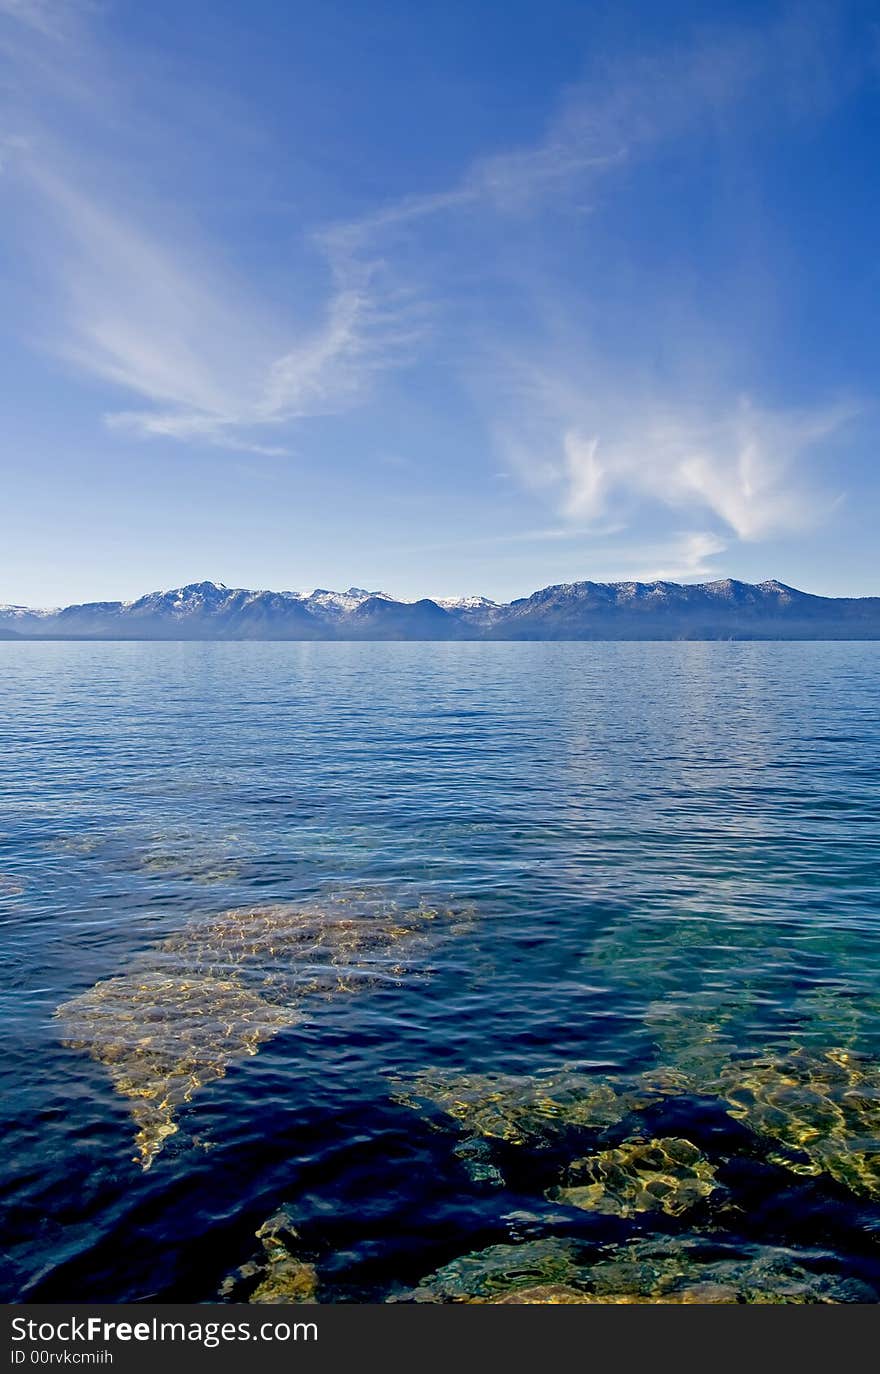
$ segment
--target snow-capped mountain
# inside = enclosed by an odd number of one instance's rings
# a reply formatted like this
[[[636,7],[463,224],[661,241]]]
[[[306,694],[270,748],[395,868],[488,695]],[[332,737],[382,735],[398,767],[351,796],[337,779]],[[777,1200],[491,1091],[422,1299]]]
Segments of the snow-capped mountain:
[[[497,608],[497,603],[484,596],[477,595],[460,597],[444,597],[434,598],[436,604],[447,610],[477,610]]]
[[[37,617],[45,617],[57,613],[58,608],[31,608],[9,604],[0,604],[0,616],[11,619],[27,619]]]
[[[372,598],[388,601],[395,599],[383,591],[371,591],[351,586],[345,593],[323,589],[315,589],[309,593],[290,593],[290,595],[304,604],[313,614],[332,620],[338,620]]]
[[[179,639],[400,639],[404,640],[495,639],[880,639],[880,598],[825,598],[805,593],[772,579],[755,585],[727,579],[702,584],[582,582],[550,586],[506,605],[481,595],[405,601],[382,592],[353,587],[341,592],[319,588],[307,592],[238,589],[207,581],[145,595],[133,601],[94,602],[38,611],[17,605],[0,605],[0,638]]]
[[[8,633],[19,632],[26,633],[32,626],[38,630],[41,624],[57,614],[60,608],[31,608],[9,604],[0,604],[0,628],[5,629]]]

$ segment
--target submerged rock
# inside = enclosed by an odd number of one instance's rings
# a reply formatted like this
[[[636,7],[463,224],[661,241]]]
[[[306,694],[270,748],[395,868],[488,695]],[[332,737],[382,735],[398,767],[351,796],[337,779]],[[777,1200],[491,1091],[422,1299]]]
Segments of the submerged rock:
[[[714,1168],[694,1145],[682,1138],[661,1138],[649,1140],[634,1140],[574,1162],[568,1167],[563,1185],[548,1191],[549,1199],[580,1209],[625,1217],[644,1212],[659,1211],[677,1217],[704,1201],[717,1186]]]
[[[420,907],[403,913],[368,907],[343,911],[339,901],[326,908],[281,904],[233,909],[196,918],[136,958],[130,971],[100,983],[56,1009],[66,1045],[86,1050],[109,1070],[115,1089],[128,1100],[136,1126],[140,1164],[147,1169],[177,1125],[177,1111],[202,1085],[223,1076],[229,1063],[257,1052],[258,1046],[301,1019],[295,1008],[309,995],[354,992],[377,981],[400,977],[406,970],[391,960],[392,952],[405,945],[410,954],[432,948],[428,935],[461,920],[461,914]]]
[[[668,1099],[695,1096],[718,1099],[730,1116],[781,1146],[769,1159],[802,1176],[826,1175],[866,1200],[880,1199],[880,1061],[844,1048],[734,1058],[726,1047],[714,1039],[717,1022],[683,1014],[679,1040],[688,1052],[631,1078],[594,1075],[575,1069],[547,1070],[534,1075],[458,1074],[436,1069],[391,1080],[394,1099],[431,1118],[436,1113],[464,1137],[455,1150],[476,1182],[503,1182],[485,1143],[501,1142],[534,1151],[558,1147],[568,1129],[603,1132]],[[547,1195],[557,1202],[625,1216],[638,1211],[661,1210],[673,1215],[709,1195],[716,1186],[714,1169],[690,1141],[678,1139],[649,1140],[639,1137],[572,1163],[563,1185]]]
[[[280,1209],[254,1233],[261,1244],[261,1254],[248,1262],[223,1282],[218,1295],[226,1301],[238,1301],[239,1288],[256,1280],[247,1299],[250,1304],[309,1304],[317,1301],[318,1278],[315,1266],[297,1255],[296,1250],[301,1238],[289,1214]]]
[[[127,1099],[137,1130],[138,1159],[148,1169],[167,1137],[177,1132],[176,1112],[203,1085],[223,1076],[230,1063],[257,1052],[259,1045],[299,1019],[293,1011],[270,1004],[235,977],[182,976],[152,969],[99,982],[90,990],[62,1005],[56,1013],[63,1023],[63,1041],[72,1048],[84,1049],[107,1068],[116,1091]]]
[[[631,1085],[572,1069],[564,1069],[533,1075],[455,1074],[436,1069],[392,1080],[394,1100],[422,1112],[427,1105],[438,1110],[468,1136],[495,1139],[518,1145],[541,1146],[569,1128],[603,1130],[657,1100],[658,1094],[647,1086]]]
[[[88,856],[96,853],[107,845],[107,837],[101,833],[89,832],[84,832],[79,834],[64,835],[48,840],[44,844],[44,848],[52,852],[84,855]]]
[[[792,964],[794,955],[781,944],[768,952],[765,930],[750,921],[718,921],[691,911],[654,918],[627,917],[626,921],[611,927],[596,939],[589,952],[589,964],[608,970],[615,983],[645,992],[651,1001],[662,995],[681,997],[699,996],[704,986],[707,971],[729,974],[735,977],[730,990],[746,988],[753,982],[765,980],[769,965],[785,968]]]
[[[772,1247],[750,1247],[739,1253],[691,1235],[632,1241],[592,1255],[574,1241],[552,1238],[515,1245],[497,1245],[456,1259],[422,1280],[416,1289],[396,1297],[395,1301],[486,1304],[767,1304],[873,1302],[878,1296],[864,1284],[812,1266],[821,1260],[821,1256]]]
[[[532,1287],[514,1289],[511,1293],[488,1299],[472,1299],[473,1302],[483,1301],[495,1305],[566,1305],[590,1303],[594,1301],[592,1296],[582,1291],[563,1284],[545,1284]]]
[[[800,999],[796,1007],[797,1039],[802,1048],[818,1053],[830,1045],[880,1060],[880,996],[870,990],[872,973],[864,959],[859,970],[860,980],[850,977],[847,983],[838,978],[832,986],[814,987]]]
[[[665,1294],[646,1296],[631,1293],[599,1294],[558,1285],[539,1286],[531,1289],[518,1289],[507,1295],[489,1300],[494,1305],[545,1305],[578,1304],[607,1305],[736,1304],[740,1302],[736,1289],[729,1285],[706,1282]]]
[[[209,974],[238,969],[250,970],[267,998],[284,1001],[316,992],[351,991],[368,982],[402,974],[400,965],[389,965],[386,956],[405,945],[413,954],[426,947],[453,914],[422,905],[402,912],[382,906],[378,910],[365,903],[348,903],[343,897],[325,905],[276,904],[233,909],[196,918],[157,945],[157,955],[168,960],[186,959],[187,966]]]
[[[519,1290],[572,1285],[582,1272],[574,1242],[553,1238],[546,1238],[515,1245],[500,1244],[455,1259],[421,1281],[417,1288],[395,1297],[395,1301],[438,1303],[491,1301]]]
[[[496,1187],[503,1187],[505,1183],[504,1176],[493,1161],[491,1147],[487,1140],[479,1137],[466,1137],[455,1146],[453,1153],[461,1162],[471,1181],[477,1184],[486,1184]]]
[[[682,1302],[719,1301],[752,1304],[875,1302],[878,1295],[861,1282],[844,1278],[827,1268],[828,1257],[818,1252],[805,1252],[770,1246],[746,1246],[739,1250],[687,1234],[680,1236],[634,1240],[618,1246],[589,1266],[589,1284],[594,1294],[602,1301],[619,1301],[622,1295],[652,1302]]]
[[[206,884],[231,882],[240,877],[243,871],[243,864],[239,857],[181,852],[156,848],[148,848],[136,852],[122,865],[122,869],[147,875],[165,876]]]
[[[880,1063],[839,1047],[818,1053],[797,1050],[786,1056],[753,1058],[730,1063],[720,1075],[719,1090],[727,1103],[729,1114],[756,1132],[780,1142],[786,1149],[771,1157],[797,1174],[826,1174],[861,1197],[880,1199]]]
[[[57,852],[86,856],[95,855],[119,871],[207,884],[228,882],[242,876],[246,853],[254,854],[253,845],[245,844],[239,835],[219,835],[188,827],[146,832],[141,827],[124,826],[102,832],[62,837],[48,842],[46,847]]]
[[[718,1076],[737,1046],[733,1028],[736,1016],[742,1011],[747,999],[742,995],[728,998],[725,1006],[720,1007],[714,998],[706,1000],[695,994],[687,997],[669,996],[649,1003],[645,1010],[643,1021],[662,1057],[659,1072],[671,1072],[677,1075],[682,1090],[698,1095],[710,1094],[714,1091]]]

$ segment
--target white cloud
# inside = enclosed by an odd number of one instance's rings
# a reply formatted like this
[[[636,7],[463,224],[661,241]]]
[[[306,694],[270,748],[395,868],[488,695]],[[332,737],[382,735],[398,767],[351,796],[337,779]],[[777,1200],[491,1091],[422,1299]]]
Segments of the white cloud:
[[[677,536],[660,547],[634,551],[630,562],[628,576],[635,576],[642,581],[673,581],[688,582],[717,575],[717,568],[712,561],[725,551],[728,546],[727,541],[712,533],[704,532],[692,532]],[[614,580],[623,580],[620,573]]]
[[[366,268],[336,274],[319,320],[296,329],[229,277],[206,266],[201,244],[176,245],[64,177],[43,150],[16,159],[19,181],[36,193],[43,215],[41,234],[47,264],[56,283],[62,310],[53,313],[51,347],[76,365],[149,403],[148,409],[127,409],[107,416],[108,424],[143,434],[272,452],[254,434],[304,416],[339,410],[355,401],[377,368],[390,365],[414,328],[403,305],[376,297]]]
[[[42,260],[59,289],[50,345],[83,370],[111,383],[133,399],[107,417],[109,425],[140,434],[251,450],[272,457],[287,451],[268,434],[304,417],[339,411],[366,396],[378,371],[408,363],[427,328],[423,301],[456,296],[460,259],[434,277],[431,233],[453,217],[466,250],[471,231],[472,270],[491,275],[512,223],[556,205],[580,206],[614,175],[684,129],[722,121],[760,81],[772,76],[795,35],[812,52],[824,43],[824,31],[787,20],[761,29],[731,31],[674,51],[609,68],[572,88],[543,136],[533,144],[475,159],[459,178],[429,194],[406,196],[350,222],[328,226],[311,236],[324,297],[297,320],[217,264],[212,245],[169,227],[164,205],[143,186],[133,189],[118,163],[103,165],[72,142],[58,121],[7,146],[11,185],[40,198]],[[503,319],[492,323],[493,298],[478,295],[477,304],[445,341],[446,355],[477,393],[514,471],[528,489],[547,493],[556,513],[569,523],[626,522],[638,502],[710,515],[741,540],[804,526],[822,507],[800,473],[801,456],[835,431],[846,415],[834,406],[797,413],[729,399],[721,385],[707,399],[631,401],[632,376],[595,368],[604,346],[577,319],[573,333],[586,332],[586,389],[570,358],[529,375],[529,349],[510,337]],[[44,0],[0,0],[0,13],[23,21],[55,56],[35,63],[25,114],[51,99],[53,72],[64,78],[67,100],[103,104],[112,124],[116,97],[86,36],[47,44],[67,16],[83,8]],[[515,248],[501,294],[527,297],[533,286]],[[569,319],[579,312],[562,290],[537,302],[537,311]],[[675,553],[682,567],[708,557],[705,543]],[[518,393],[514,408],[494,382],[499,372]],[[488,374],[472,363],[478,331]]]
[[[665,418],[648,425],[643,435],[629,436],[621,447],[611,450],[609,482],[617,481],[673,507],[700,506],[713,513],[743,541],[810,528],[826,514],[830,503],[837,499],[818,487],[804,465],[813,447],[838,432],[856,412],[854,407],[844,404],[775,412],[757,408],[744,399],[727,415]]]
[[[843,403],[805,410],[768,411],[742,399],[729,410],[701,409],[640,408],[633,400],[627,413],[622,398],[605,394],[603,407],[592,407],[588,397],[565,413],[548,408],[521,418],[521,423],[502,432],[499,440],[527,486],[545,493],[561,517],[575,525],[620,518],[645,505],[708,513],[739,540],[752,541],[808,528],[823,518],[838,497],[826,491],[807,465],[813,448],[837,434],[857,412],[856,406]],[[552,398],[557,404],[567,391],[557,387]]]
[[[569,432],[563,438],[563,468],[562,472],[565,488],[561,513],[575,519],[593,519],[604,513],[606,501],[607,472],[598,458],[599,438],[595,437],[585,440],[575,432]]]
[[[65,124],[76,126],[78,119],[126,126],[149,148],[149,136],[129,110],[119,110],[121,78],[110,74],[99,47],[86,30],[62,27],[84,12],[84,6],[43,0],[0,0],[0,55],[16,78],[8,80],[2,118],[9,132],[0,135],[4,195],[33,232],[18,248],[31,252],[39,273],[44,312],[43,344],[84,372],[113,384],[138,402],[104,416],[111,427],[136,433],[276,455],[288,450],[264,441],[261,433],[304,417],[343,410],[364,395],[377,371],[398,364],[420,329],[417,310],[395,284],[384,280],[381,259],[328,253],[312,262],[312,285],[299,319],[221,265],[217,244],[186,226],[184,215],[131,174],[125,162],[68,135]],[[25,21],[3,32],[3,18]],[[164,149],[156,145],[152,153],[161,163]]]

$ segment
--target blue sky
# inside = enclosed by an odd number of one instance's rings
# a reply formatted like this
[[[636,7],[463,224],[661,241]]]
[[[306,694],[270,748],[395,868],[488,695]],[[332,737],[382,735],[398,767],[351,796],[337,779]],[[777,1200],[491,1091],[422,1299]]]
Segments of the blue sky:
[[[0,0],[0,461],[3,505],[0,600],[40,605],[121,596],[206,578],[257,588],[380,587],[405,597],[479,592],[504,600],[551,583],[581,579],[771,577],[828,594],[878,594],[878,379],[880,12],[875,4],[666,3],[462,0],[248,0]]]

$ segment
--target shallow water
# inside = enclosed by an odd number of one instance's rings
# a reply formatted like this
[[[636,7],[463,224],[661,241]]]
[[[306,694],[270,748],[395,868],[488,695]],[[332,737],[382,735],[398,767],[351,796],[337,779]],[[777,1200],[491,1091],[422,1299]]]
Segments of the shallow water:
[[[206,1300],[275,1290],[293,1264],[299,1289],[324,1301],[486,1300],[507,1288],[603,1294],[724,1291],[737,1300],[876,1301],[880,1295],[880,730],[877,644],[188,644],[0,643],[0,845],[3,1296],[11,1300]],[[143,1149],[144,1101],[162,1117]]]

